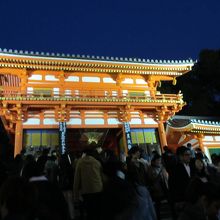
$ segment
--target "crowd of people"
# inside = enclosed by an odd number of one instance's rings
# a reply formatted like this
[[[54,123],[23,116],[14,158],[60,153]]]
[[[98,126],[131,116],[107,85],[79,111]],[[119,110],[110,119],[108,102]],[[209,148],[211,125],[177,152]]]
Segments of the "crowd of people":
[[[5,220],[25,220],[34,219],[42,220],[46,219],[63,220],[77,219],[82,220],[158,220],[162,219],[161,207],[166,203],[170,213],[170,217],[174,220],[189,220],[193,219],[202,220],[216,220],[220,219],[220,155],[212,155],[212,164],[200,149],[193,149],[191,145],[183,146],[179,147],[175,153],[165,145],[162,155],[158,152],[154,151],[150,155],[146,155],[145,151],[137,146],[133,146],[129,151],[125,162],[120,161],[113,151],[109,150],[104,150],[92,143],[82,151],[74,155],[66,153],[60,156],[55,152],[48,149],[44,149],[40,156],[36,157],[23,151],[15,157],[13,162],[8,165],[0,163],[0,219]]]

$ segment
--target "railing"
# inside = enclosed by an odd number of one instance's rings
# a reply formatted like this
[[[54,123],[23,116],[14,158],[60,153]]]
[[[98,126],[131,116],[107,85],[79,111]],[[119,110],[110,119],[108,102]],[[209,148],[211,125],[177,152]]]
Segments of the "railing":
[[[105,91],[101,90],[79,90],[77,93],[73,94],[66,94],[62,95],[58,93],[52,92],[51,94],[49,93],[37,93],[31,92],[25,93],[21,93],[20,88],[16,89],[12,90],[8,89],[4,90],[0,90],[0,97],[4,97],[5,99],[14,98],[20,98],[18,99],[27,98],[37,98],[46,99],[50,98],[55,100],[60,99],[67,98],[65,99],[78,98],[85,98],[106,99],[120,99],[125,100],[123,99],[148,100],[158,100],[164,101],[162,100],[175,101],[182,100],[182,94],[157,94],[153,97],[144,94],[142,95],[138,95],[138,93],[135,97],[134,94],[130,95],[129,93],[125,94],[120,94],[105,93]]]

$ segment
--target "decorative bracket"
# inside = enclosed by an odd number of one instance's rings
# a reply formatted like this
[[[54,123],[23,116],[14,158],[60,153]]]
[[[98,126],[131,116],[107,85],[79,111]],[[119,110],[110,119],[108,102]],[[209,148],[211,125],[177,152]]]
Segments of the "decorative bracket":
[[[123,109],[123,107],[119,108],[118,114],[118,118],[120,122],[129,122],[131,119],[131,111],[132,109],[130,105],[126,105]]]
[[[55,107],[55,115],[56,121],[61,122],[65,122],[69,121],[70,117],[70,108],[69,108],[65,106],[67,105],[63,104],[59,107]]]

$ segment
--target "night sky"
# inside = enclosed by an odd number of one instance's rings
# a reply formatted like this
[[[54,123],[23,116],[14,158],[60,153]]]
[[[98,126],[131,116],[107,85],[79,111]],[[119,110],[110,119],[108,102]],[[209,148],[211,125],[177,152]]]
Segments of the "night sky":
[[[12,1],[0,0],[0,48],[45,52],[65,53],[87,55],[111,56],[118,57],[136,57],[154,59],[197,59],[200,50],[205,48],[216,49],[220,49],[220,0],[187,0],[183,1],[171,0],[107,0],[67,0],[59,1],[55,0],[51,1],[43,0],[34,1],[30,0],[27,1],[17,0]]]

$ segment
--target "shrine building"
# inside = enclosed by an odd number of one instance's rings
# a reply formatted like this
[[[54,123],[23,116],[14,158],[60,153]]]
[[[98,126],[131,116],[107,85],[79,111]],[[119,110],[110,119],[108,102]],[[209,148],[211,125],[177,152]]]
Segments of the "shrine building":
[[[199,148],[204,152],[210,160],[213,153],[220,154],[220,118],[209,117],[187,116],[183,116],[177,115],[168,120],[166,130],[167,140],[168,146],[174,150],[179,147],[183,145],[187,146],[187,143],[190,143],[194,149]]]
[[[162,81],[172,81],[174,85],[178,77],[190,71],[194,63],[190,60],[175,61],[171,60],[148,60],[143,59],[76,55],[32,52],[11,50],[0,50],[0,116],[4,127],[14,144],[14,155],[18,154],[24,148],[32,150],[41,147],[55,148],[62,145],[72,151],[79,149],[84,142],[90,142],[101,143],[102,147],[111,148],[125,155],[132,144],[137,144],[149,151],[168,144],[164,127],[164,123],[185,105],[182,94],[162,94],[157,90]]]

